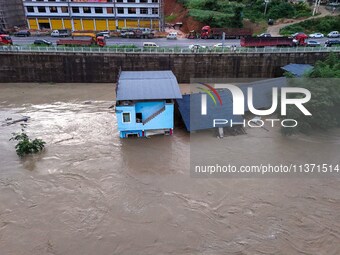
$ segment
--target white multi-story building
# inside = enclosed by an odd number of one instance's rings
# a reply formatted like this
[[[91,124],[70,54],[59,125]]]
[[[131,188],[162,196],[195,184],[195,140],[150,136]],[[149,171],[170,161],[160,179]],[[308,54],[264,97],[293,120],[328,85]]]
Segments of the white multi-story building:
[[[28,25],[30,29],[70,29],[74,31],[81,30],[91,30],[95,31],[112,30],[120,29],[126,27],[146,27],[154,29],[162,29],[163,11],[162,0],[23,0]]]

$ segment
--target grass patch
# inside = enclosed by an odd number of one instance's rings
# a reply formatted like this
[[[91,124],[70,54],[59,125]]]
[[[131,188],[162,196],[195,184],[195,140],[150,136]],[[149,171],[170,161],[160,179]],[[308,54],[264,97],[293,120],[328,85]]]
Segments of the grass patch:
[[[170,23],[174,21],[175,19],[176,21],[177,15],[176,14],[172,14],[170,15],[165,17],[165,21],[168,23]]]

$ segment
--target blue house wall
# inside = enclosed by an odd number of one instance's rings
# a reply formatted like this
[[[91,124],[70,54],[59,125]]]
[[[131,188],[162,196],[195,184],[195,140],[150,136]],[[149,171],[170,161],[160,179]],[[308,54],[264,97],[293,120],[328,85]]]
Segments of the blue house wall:
[[[174,103],[168,103],[167,104],[165,100],[161,101],[139,101],[127,106],[123,105],[116,105],[116,113],[118,125],[118,129],[120,132],[120,137],[123,138],[130,134],[136,134],[141,137],[147,135],[149,130],[172,130],[174,126]],[[151,116],[156,112],[163,108],[165,105],[165,110],[146,123],[137,123],[136,113],[142,113],[142,121],[144,121]],[[130,123],[124,123],[123,121],[123,113],[130,113]]]

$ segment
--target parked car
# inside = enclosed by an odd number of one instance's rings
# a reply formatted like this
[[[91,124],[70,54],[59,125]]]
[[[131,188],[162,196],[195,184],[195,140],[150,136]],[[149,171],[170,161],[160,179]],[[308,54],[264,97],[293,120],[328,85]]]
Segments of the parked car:
[[[314,34],[310,34],[309,37],[310,38],[323,38],[324,36],[324,34],[320,33],[312,33]]]
[[[31,35],[30,31],[26,30],[21,30],[13,34],[16,36],[19,37],[29,37]]]
[[[189,49],[192,49],[190,50],[195,49],[205,49],[208,47],[206,46],[205,46],[197,44],[191,44],[193,45],[189,45]]]
[[[218,43],[218,44],[213,45],[213,48],[231,48],[231,46],[227,45],[224,44],[224,46],[222,43]]]
[[[271,37],[271,34],[269,33],[263,33],[259,35],[257,36],[259,37]]]
[[[336,46],[340,46],[340,40],[328,40],[325,42],[325,46],[328,47]]]
[[[305,46],[310,47],[319,47],[320,45],[320,43],[316,41],[310,40],[308,42],[307,40],[307,45]]]
[[[327,37],[332,38],[336,38],[340,37],[340,33],[337,31],[334,31],[330,32],[327,36]]]
[[[68,29],[61,29],[57,30],[53,30],[51,33],[51,37],[67,37],[71,36],[71,31]]]
[[[39,39],[34,41],[34,45],[38,45],[49,46],[53,45],[51,44],[53,43],[44,39]]]
[[[177,32],[170,32],[167,36],[166,38],[169,39],[175,39],[176,41],[177,37]]]
[[[135,32],[134,32],[130,30],[124,29],[120,31],[120,36],[123,38],[128,38],[132,37],[131,38],[135,37]]]
[[[104,32],[100,32],[96,34],[97,38],[99,36],[102,36],[106,38],[110,38],[110,33],[107,31],[102,31]]]
[[[159,47],[156,43],[152,42],[144,42],[143,45],[144,48],[158,48]]]

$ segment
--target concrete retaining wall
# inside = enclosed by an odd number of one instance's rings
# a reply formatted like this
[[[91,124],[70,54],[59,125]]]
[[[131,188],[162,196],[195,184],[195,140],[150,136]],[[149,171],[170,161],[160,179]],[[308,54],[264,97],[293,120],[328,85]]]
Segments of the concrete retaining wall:
[[[0,56],[1,61],[0,70],[0,82],[66,82],[70,83],[74,82],[99,83],[115,82],[119,73],[119,69],[126,70],[172,70],[175,74],[179,82],[184,83],[190,82],[190,78],[265,78],[276,77],[282,74],[280,67],[290,63],[313,64],[318,60],[322,60],[330,53],[280,53],[270,54],[266,53],[228,54],[126,54],[63,53],[2,53]]]

